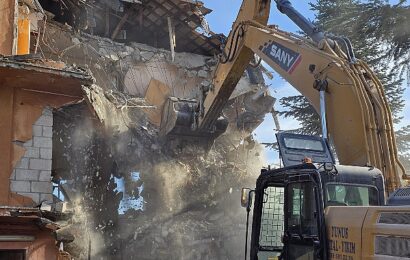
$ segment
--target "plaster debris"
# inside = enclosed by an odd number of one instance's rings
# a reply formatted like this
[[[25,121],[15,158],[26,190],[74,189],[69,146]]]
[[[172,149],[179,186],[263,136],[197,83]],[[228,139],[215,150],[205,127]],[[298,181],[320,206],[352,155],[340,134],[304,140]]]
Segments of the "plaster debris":
[[[156,32],[145,30],[146,8],[154,1],[132,1],[125,5],[119,3],[103,5],[105,12],[95,16],[82,1],[75,1],[79,6],[68,8],[66,16],[62,16],[50,2],[43,8],[55,15],[54,20],[39,21],[39,28],[46,28],[38,45],[44,57],[89,69],[95,81],[82,87],[83,100],[54,110],[51,123],[46,120],[34,130],[34,137],[23,145],[28,152],[14,172],[11,183],[15,189],[38,200],[51,193],[51,186],[44,187],[51,179],[54,186],[53,196],[59,211],[71,211],[72,215],[58,236],[68,244],[64,248],[77,258],[84,259],[90,254],[94,259],[233,259],[241,257],[244,234],[244,214],[239,205],[240,188],[252,184],[264,162],[262,148],[259,144],[247,145],[250,134],[272,110],[274,100],[269,94],[258,70],[247,70],[222,112],[229,124],[228,130],[206,149],[193,145],[175,147],[159,134],[163,105],[150,91],[150,86],[160,91],[163,98],[172,97],[199,101],[212,87],[213,74],[218,63],[219,41],[209,29],[204,17],[209,9],[190,1],[174,1],[180,8],[172,8],[171,12],[177,11],[171,22],[176,26],[176,54],[172,61],[168,38],[164,39],[154,34],[162,30],[158,24],[153,25]],[[29,176],[34,188],[20,181],[22,170],[32,170],[32,166],[38,171]],[[176,15],[186,15],[182,10],[200,19],[195,26],[195,19],[187,22]],[[152,19],[163,19],[157,10],[167,8],[165,4],[152,10]],[[197,32],[197,27],[204,27],[206,35]],[[100,15],[110,18],[102,24]],[[185,37],[185,45],[180,40],[181,31]],[[142,22],[136,15],[138,9],[142,16]],[[122,16],[116,11],[124,7]]]

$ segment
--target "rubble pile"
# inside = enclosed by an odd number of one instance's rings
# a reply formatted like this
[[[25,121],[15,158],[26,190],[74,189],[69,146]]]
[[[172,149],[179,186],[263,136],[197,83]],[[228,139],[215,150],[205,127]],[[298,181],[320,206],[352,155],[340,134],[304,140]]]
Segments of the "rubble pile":
[[[234,259],[243,256],[245,229],[245,213],[240,207],[240,188],[254,186],[255,179],[264,163],[262,148],[252,140],[251,133],[262,121],[266,114],[271,112],[274,100],[268,93],[260,70],[249,68],[240,81],[223,112],[229,122],[228,131],[218,138],[208,151],[189,145],[181,149],[170,149],[158,135],[158,125],[150,117],[150,112],[158,109],[145,99],[148,86],[155,80],[167,86],[171,96],[200,100],[203,88],[210,86],[218,58],[190,53],[175,53],[174,60],[170,51],[135,42],[124,43],[74,30],[69,26],[48,20],[39,48],[45,57],[85,67],[93,73],[95,84],[83,88],[85,95],[84,102],[61,108],[54,113],[53,140],[53,181],[59,184],[75,212],[69,226],[76,239],[65,248],[77,259],[86,259],[90,255],[99,259]]]
[[[47,259],[57,255],[79,259],[231,259],[241,257],[244,234],[244,213],[239,206],[240,190],[243,186],[252,186],[264,162],[261,148],[252,138],[252,132],[272,110],[274,99],[267,90],[260,66],[247,68],[222,111],[223,128],[198,129],[181,144],[167,132],[170,120],[183,118],[188,128],[198,123],[194,117],[202,116],[205,98],[214,88],[219,77],[215,75],[226,37],[211,31],[204,17],[211,12],[201,1],[182,0],[63,0],[21,0],[4,2],[5,19],[15,24],[5,24],[9,44],[2,53],[1,62],[6,87],[2,94],[6,117],[2,143],[7,144],[3,158],[11,172],[4,172],[2,204],[41,208],[29,213],[53,222],[48,232],[32,232],[33,238],[27,258],[33,255]],[[172,117],[173,101],[179,102],[182,117]],[[218,137],[214,143],[200,144],[192,141],[199,136],[208,141]],[[189,112],[183,105],[189,103]]]
[[[106,38],[81,33],[73,34],[68,28],[56,23],[48,23],[41,48],[44,55],[49,58],[63,61],[68,64],[75,64],[87,67],[95,77],[96,84],[104,90],[113,90],[138,97],[144,97],[151,80],[155,79],[167,85],[170,89],[170,94],[175,97],[182,97],[187,99],[198,98],[202,95],[200,87],[209,87],[218,61],[217,57],[200,55],[192,53],[176,53],[174,61],[171,61],[171,51],[163,49],[158,49],[148,45],[132,42],[128,44],[119,43]],[[254,106],[256,100],[265,106],[262,111],[259,104],[258,111],[252,111],[254,115],[270,112],[274,98],[266,94],[266,90],[261,71],[250,67],[239,82],[231,97],[231,101],[242,95],[252,96],[250,107]],[[248,109],[242,106],[235,109],[240,114]]]
[[[82,222],[77,221],[77,225],[89,225],[80,229],[89,230],[84,236],[92,237],[90,250],[87,243],[80,243],[86,247],[76,251],[85,254],[89,249],[93,255],[113,259],[123,257],[130,259],[194,259],[232,259],[241,255],[244,235],[244,213],[239,205],[240,187],[251,186],[263,164],[263,159],[260,155],[261,147],[250,140],[245,141],[239,132],[227,134],[220,137],[210,151],[206,152],[188,147],[184,150],[171,152],[162,148],[151,125],[130,127],[129,131],[120,134],[109,128],[100,126],[98,121],[84,115],[86,105],[75,105],[61,109],[56,114],[56,118],[61,118],[62,125],[57,119],[55,130],[55,141],[64,147],[65,155],[56,161],[62,170],[68,166],[70,171],[59,171],[62,179],[69,180],[70,186],[64,186],[75,195],[73,201],[80,199],[82,207],[80,214]],[[118,192],[115,178],[124,178],[125,190],[135,198],[143,196],[143,207],[130,209],[120,216],[118,210],[124,192]],[[140,172],[139,182],[133,182],[130,177],[132,172]],[[142,193],[137,189],[143,184]],[[85,241],[83,237],[77,241]]]
[[[240,188],[244,186],[251,186],[264,160],[254,156],[259,151],[259,147],[253,150],[248,150],[243,147],[232,147],[221,144],[214,147],[207,156],[193,154],[192,158],[178,158],[158,164],[154,163],[152,173],[143,171],[144,175],[151,181],[144,182],[144,190],[142,194],[147,203],[146,214],[154,218],[147,217],[130,236],[131,240],[127,245],[125,252],[130,256],[136,253],[143,259],[151,259],[156,256],[160,259],[233,259],[238,258],[243,254],[245,213],[239,206]],[[156,205],[155,209],[150,209],[150,203]],[[130,225],[121,225],[124,230]],[[161,185],[160,191],[156,188]],[[151,174],[155,176],[153,181]],[[148,248],[152,250],[143,250]]]

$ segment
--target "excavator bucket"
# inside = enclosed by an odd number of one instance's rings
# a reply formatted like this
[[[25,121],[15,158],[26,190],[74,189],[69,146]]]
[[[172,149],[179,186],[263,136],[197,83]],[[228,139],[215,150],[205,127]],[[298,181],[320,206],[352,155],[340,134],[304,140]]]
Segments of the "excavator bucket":
[[[203,147],[206,149],[210,148],[216,138],[227,130],[228,120],[223,117],[219,117],[212,129],[198,129],[196,126],[196,117],[198,110],[198,102],[194,100],[183,99],[174,97],[169,97],[166,101],[163,108],[160,129],[160,134],[167,142],[172,144],[172,146],[177,146],[181,147],[187,145],[195,145]]]
[[[190,136],[193,131],[192,126],[194,122],[195,118],[195,111],[197,106],[197,102],[195,100],[183,99],[169,96],[165,102],[162,113],[160,128],[159,132],[161,136]]]
[[[165,141],[173,147],[182,147],[186,145],[197,145],[207,149],[212,145],[214,140],[220,135],[226,131],[228,124],[227,118],[219,117],[212,129],[198,129],[196,126],[196,117],[198,110],[198,102],[193,99],[184,99],[170,96],[170,90],[167,85],[157,80],[152,79],[147,89],[145,97],[147,103],[156,107],[156,109],[147,110],[146,112],[150,122],[159,127],[159,135]]]

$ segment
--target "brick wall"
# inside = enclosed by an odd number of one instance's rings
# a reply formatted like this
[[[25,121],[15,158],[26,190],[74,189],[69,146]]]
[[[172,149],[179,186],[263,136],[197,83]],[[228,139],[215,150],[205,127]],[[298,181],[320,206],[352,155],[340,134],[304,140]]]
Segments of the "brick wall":
[[[22,145],[26,148],[26,153],[17,164],[11,176],[11,181],[10,185],[11,191],[32,198],[35,202],[39,203],[44,200],[52,202],[52,185],[51,181],[52,153],[52,133],[53,119],[52,110],[48,108],[45,108],[41,116],[33,125],[33,138]]]

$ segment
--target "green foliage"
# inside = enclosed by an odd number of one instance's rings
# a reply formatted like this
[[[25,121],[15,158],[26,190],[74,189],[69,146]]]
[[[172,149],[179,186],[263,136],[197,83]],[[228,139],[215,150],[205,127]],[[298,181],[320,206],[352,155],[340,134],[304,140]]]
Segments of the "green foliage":
[[[302,127],[296,131],[303,134],[317,134],[321,133],[321,129],[320,118],[314,109],[309,103],[305,97],[301,95],[297,95],[299,96],[295,96],[285,97],[280,99],[280,103],[282,106],[287,108],[287,110],[278,112],[279,114],[287,118],[292,117],[298,120]]]
[[[395,73],[402,74],[401,72],[407,68],[410,51],[410,13],[410,7],[406,5],[406,1],[401,1],[396,5],[389,5],[388,1],[378,0],[361,1],[353,0],[318,0],[316,4],[311,4],[311,8],[317,12],[316,23],[326,31],[331,32],[337,35],[343,35],[349,37],[353,44],[359,57],[375,67],[383,68],[384,63],[394,62],[395,66]],[[385,60],[381,63],[380,64],[380,60]]]
[[[367,62],[379,77],[384,86],[386,95],[390,105],[395,123],[400,121],[400,114],[404,106],[403,91],[403,76],[410,63],[410,8],[404,0],[395,5],[390,5],[387,1],[377,0],[362,1],[354,0],[318,0],[315,4],[311,4],[312,10],[316,11],[316,22],[322,29],[335,35],[347,36],[351,41],[357,57]],[[320,122],[319,117],[313,108],[303,96],[284,97],[280,101],[286,110],[280,113],[286,117],[292,117],[300,121],[302,126],[298,131],[309,134],[320,134]]]
[[[405,153],[409,153],[410,155],[410,125],[407,125],[396,132],[396,139],[398,150],[398,151],[403,154]]]
[[[404,164],[404,166],[410,174],[410,125],[407,125],[396,132],[396,137],[397,145],[399,156],[400,161]]]

